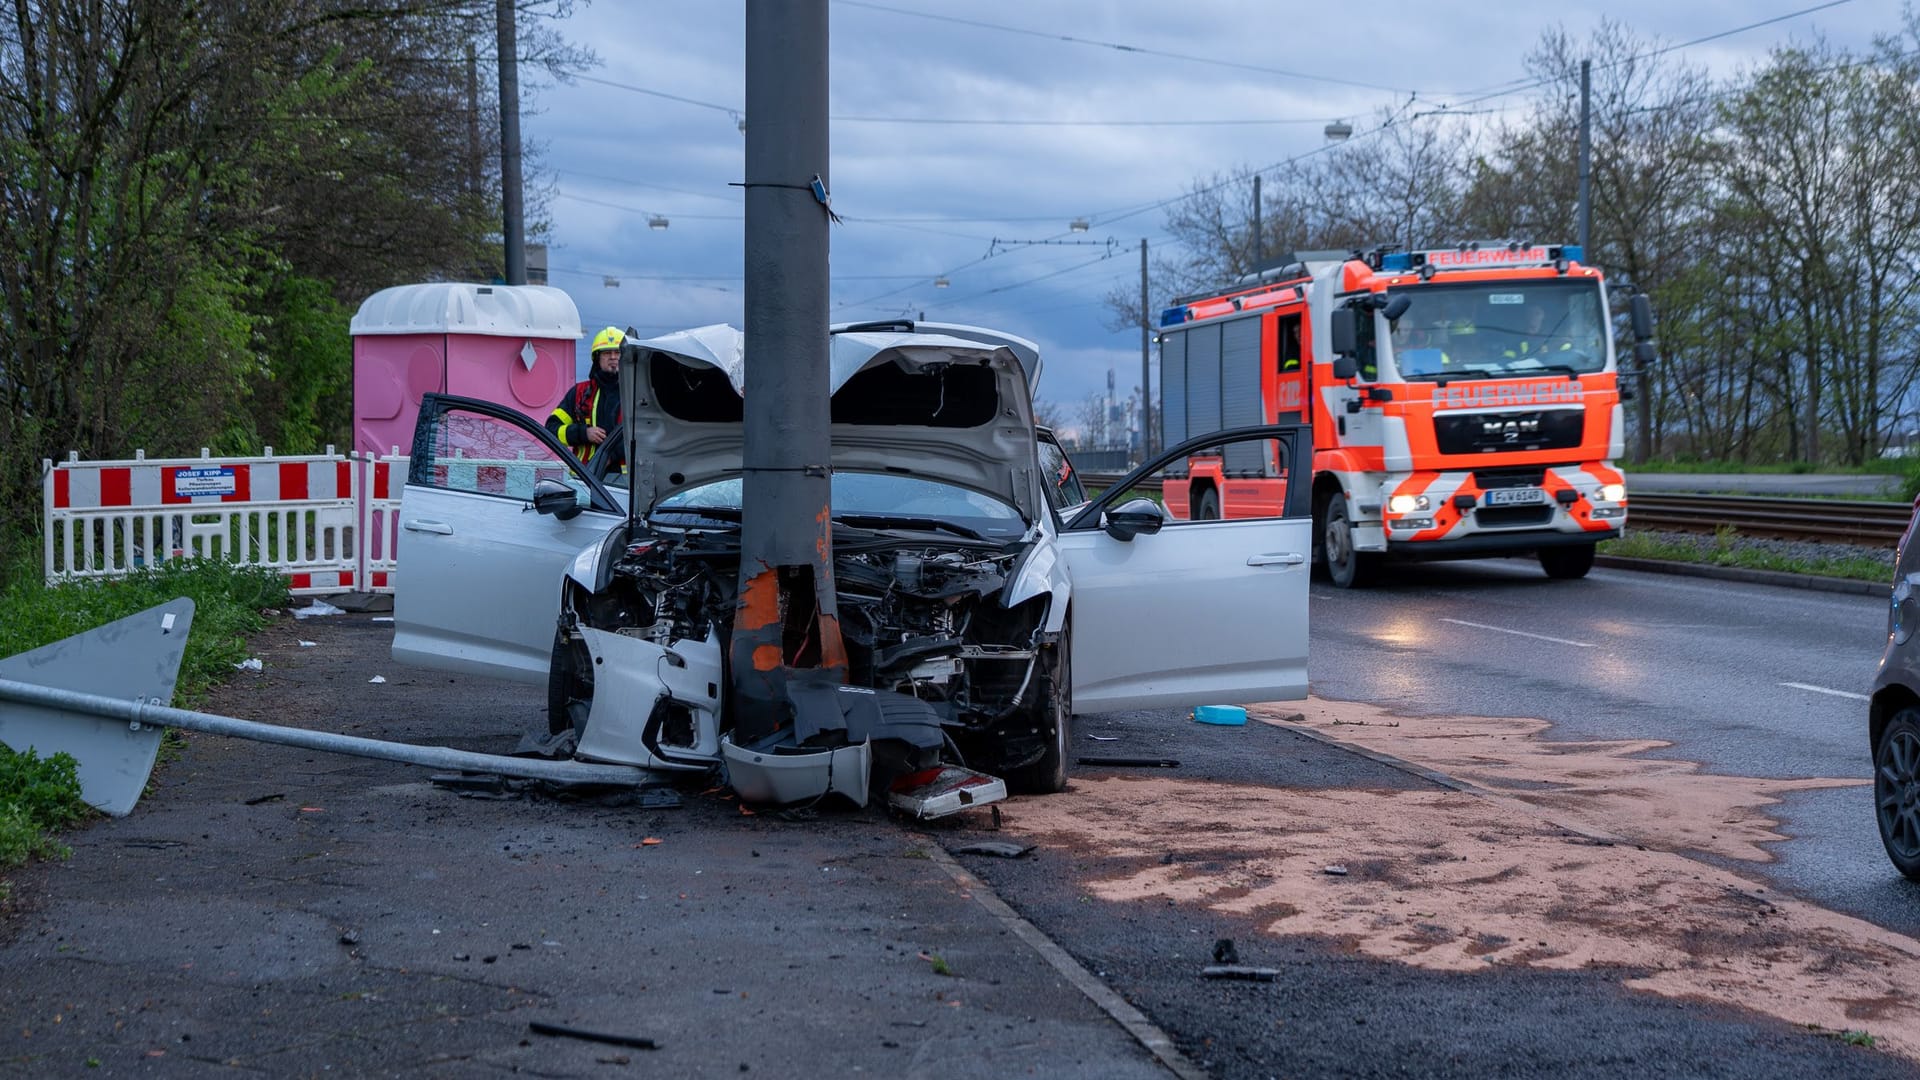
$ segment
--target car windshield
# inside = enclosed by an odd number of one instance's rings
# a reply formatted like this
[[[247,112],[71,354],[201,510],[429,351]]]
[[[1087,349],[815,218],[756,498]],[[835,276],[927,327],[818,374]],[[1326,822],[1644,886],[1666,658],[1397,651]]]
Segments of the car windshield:
[[[1467,285],[1421,285],[1391,290],[1393,295],[1405,295],[1411,302],[1405,314],[1392,322],[1390,339],[1394,364],[1402,378],[1417,379],[1457,376],[1494,376],[1546,372],[1576,374],[1604,370],[1608,353],[1599,287],[1596,281],[1531,279]]]
[[[837,472],[832,477],[831,496],[834,519],[863,527],[882,528],[889,527],[943,529],[995,540],[1020,537],[1027,528],[1016,508],[985,494],[941,482],[901,475]],[[712,509],[721,520],[736,520],[742,501],[743,480],[736,476],[678,492],[656,503],[655,519],[681,511],[694,515]]]

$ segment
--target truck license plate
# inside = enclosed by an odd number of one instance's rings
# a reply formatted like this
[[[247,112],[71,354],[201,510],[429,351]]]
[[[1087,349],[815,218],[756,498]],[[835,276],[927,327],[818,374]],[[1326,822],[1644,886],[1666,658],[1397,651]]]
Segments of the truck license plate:
[[[1490,506],[1534,505],[1545,501],[1547,493],[1537,488],[1489,489],[1485,494],[1485,504]]]

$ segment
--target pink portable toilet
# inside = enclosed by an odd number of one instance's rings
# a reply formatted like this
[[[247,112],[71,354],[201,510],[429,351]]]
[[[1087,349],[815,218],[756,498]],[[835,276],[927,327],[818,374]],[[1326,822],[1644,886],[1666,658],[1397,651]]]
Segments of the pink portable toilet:
[[[351,321],[354,363],[354,450],[377,454],[408,453],[422,395],[437,391],[488,400],[544,420],[573,381],[576,343],[581,334],[578,310],[569,296],[555,287],[428,283],[387,288],[366,299]]]

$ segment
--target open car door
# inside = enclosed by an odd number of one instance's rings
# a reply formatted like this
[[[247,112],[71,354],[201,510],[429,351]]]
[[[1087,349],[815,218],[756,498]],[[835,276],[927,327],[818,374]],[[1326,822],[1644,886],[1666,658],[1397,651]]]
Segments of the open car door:
[[[548,431],[523,414],[486,401],[428,393],[422,400],[399,514],[393,655],[396,661],[484,675],[544,683],[549,669],[565,568],[576,554],[625,521],[625,510]],[[574,505],[556,514],[533,511],[535,485],[554,480],[574,491]]]
[[[1074,515],[1059,538],[1072,589],[1068,630],[1073,711],[1082,713],[1305,698],[1307,690],[1308,587],[1312,536],[1309,485],[1288,483],[1283,501],[1265,516],[1199,521],[1173,520],[1152,497],[1159,489],[1151,483],[1169,462],[1180,468],[1194,453],[1222,454],[1227,461],[1275,457],[1280,471],[1310,460],[1309,428],[1286,424],[1217,432],[1171,448],[1125,477]]]

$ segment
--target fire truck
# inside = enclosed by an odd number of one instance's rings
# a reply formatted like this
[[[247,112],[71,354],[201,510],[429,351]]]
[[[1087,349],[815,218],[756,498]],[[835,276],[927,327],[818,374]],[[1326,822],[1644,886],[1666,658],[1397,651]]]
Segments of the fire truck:
[[[1377,577],[1385,561],[1534,553],[1549,578],[1582,578],[1592,566],[1597,542],[1620,536],[1628,515],[1625,478],[1613,463],[1623,449],[1624,423],[1608,296],[1601,271],[1583,264],[1581,248],[1496,240],[1423,250],[1305,254],[1216,291],[1178,299],[1160,318],[1162,446],[1220,430],[1265,423],[1308,422],[1313,432],[1312,476],[1296,478],[1251,443],[1193,457],[1168,472],[1163,497],[1171,515],[1184,520],[1266,516],[1282,504],[1289,483],[1312,483],[1316,562],[1338,587],[1361,587]],[[1630,301],[1635,358],[1651,359],[1652,312],[1644,294]]]

